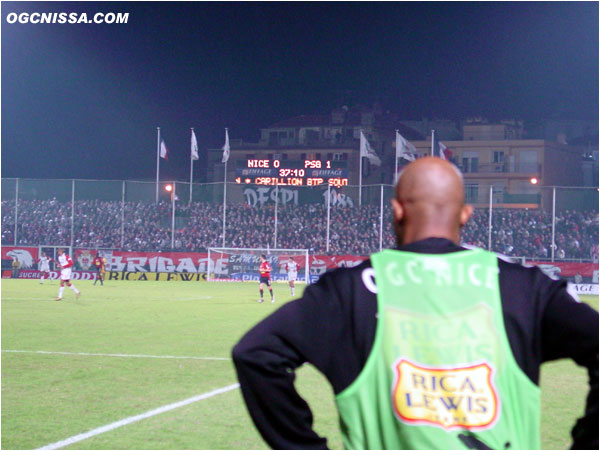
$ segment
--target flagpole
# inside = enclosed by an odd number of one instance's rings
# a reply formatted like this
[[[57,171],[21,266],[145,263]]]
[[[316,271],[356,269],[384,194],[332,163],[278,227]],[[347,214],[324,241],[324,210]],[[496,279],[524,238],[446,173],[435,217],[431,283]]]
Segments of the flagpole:
[[[226,183],[227,165],[227,161],[225,162],[224,171],[224,184],[223,205],[223,235],[222,246],[224,249],[225,245],[225,241],[226,219],[226,194],[227,196],[226,187]]]
[[[225,162],[224,171],[224,184],[223,205],[223,235],[222,246],[224,249],[225,245],[225,241],[226,221],[226,181],[227,169],[227,165],[228,157]],[[225,128],[226,132],[226,137],[228,132],[228,128]]]
[[[158,203],[159,189],[159,176],[160,154],[160,127],[157,127],[157,163],[156,168],[157,166],[156,179],[156,196],[155,203]]]
[[[189,204],[191,207],[192,197],[192,193],[193,173],[193,156],[191,150],[190,152],[190,189],[189,200]],[[191,131],[192,135],[194,133],[194,129],[192,126]]]
[[[274,249],[277,249],[277,237],[278,217],[278,185],[276,185],[275,192],[275,211],[274,232]]]
[[[363,138],[362,129],[361,131],[361,135],[359,147],[359,206],[361,206],[362,194],[362,142]]]
[[[435,130],[432,129],[431,132],[432,136],[431,151],[431,155],[432,157],[435,156],[434,151],[435,133]]]
[[[326,252],[329,253],[330,241],[330,219],[331,197],[331,185],[328,184],[327,199],[327,219],[326,240]]]

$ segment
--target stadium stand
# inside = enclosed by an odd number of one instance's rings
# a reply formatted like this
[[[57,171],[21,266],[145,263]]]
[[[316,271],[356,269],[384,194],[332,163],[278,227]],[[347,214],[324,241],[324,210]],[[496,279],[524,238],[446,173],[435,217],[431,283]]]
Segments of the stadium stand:
[[[75,201],[73,230],[75,247],[102,248],[122,248],[126,250],[171,250],[171,204],[167,202],[126,202],[122,213],[120,201],[81,200]],[[278,207],[277,248],[308,248],[313,253],[366,255],[379,249],[379,233],[380,211],[378,206],[369,205],[331,208],[329,249],[327,253],[327,211],[324,205],[307,204]],[[493,209],[492,222],[492,249],[507,255],[540,259],[549,258],[551,254],[552,219],[550,214],[536,209]],[[18,211],[17,245],[71,245],[71,203],[52,200],[20,200]],[[177,205],[174,250],[203,251],[209,247],[222,246],[222,205],[203,202],[194,202],[190,205]],[[593,259],[598,253],[598,211],[566,211],[557,213],[555,231],[556,242],[555,259]],[[231,247],[274,247],[275,217],[274,206],[252,207],[246,204],[227,204],[226,246]],[[465,244],[487,248],[489,211],[478,208],[461,236]],[[15,200],[2,201],[2,245],[14,245]],[[394,245],[391,227],[391,211],[386,207],[383,222],[383,247],[390,247]]]

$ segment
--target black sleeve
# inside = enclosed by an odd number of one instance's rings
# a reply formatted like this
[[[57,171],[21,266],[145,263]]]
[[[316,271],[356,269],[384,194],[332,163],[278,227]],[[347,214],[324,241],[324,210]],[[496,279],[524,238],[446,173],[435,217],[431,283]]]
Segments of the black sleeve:
[[[295,369],[306,361],[313,364],[328,380],[336,394],[342,391],[356,379],[370,353],[377,324],[377,303],[375,294],[369,291],[362,280],[362,272],[371,265],[369,260],[352,268],[334,270],[321,276],[318,282],[307,287],[302,298],[285,305],[250,330],[233,349],[233,359],[244,398],[253,421],[266,442],[275,449],[324,449],[327,445],[326,439],[318,436],[312,429],[312,414],[306,402],[299,396],[294,387]]]
[[[325,289],[332,289],[327,277],[322,277],[318,283],[307,288],[303,297],[285,305],[250,330],[233,349],[233,358],[241,388],[248,410],[257,428],[267,443],[274,449],[327,449],[327,439],[318,436],[312,428],[313,417],[308,405],[298,394],[294,385],[295,369],[306,361],[310,361],[322,371],[327,366],[335,347],[330,344],[335,343],[342,327],[334,318],[339,318],[339,305],[335,301],[335,294],[330,291],[325,296]]]
[[[577,422],[572,430],[573,444],[572,449],[599,449],[598,380],[598,371],[599,329],[598,313],[587,304],[576,301],[568,292],[564,282],[550,285],[547,293],[549,300],[545,309],[542,321],[542,360],[546,361],[564,358],[571,358],[579,365],[586,368],[588,372],[590,389],[588,393],[584,415]]]

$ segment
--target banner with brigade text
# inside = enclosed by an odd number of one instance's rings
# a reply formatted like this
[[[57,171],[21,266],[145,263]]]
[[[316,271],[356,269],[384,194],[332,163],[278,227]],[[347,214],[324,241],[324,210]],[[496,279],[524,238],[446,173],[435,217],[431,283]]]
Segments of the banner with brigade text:
[[[122,274],[145,273],[159,273],[226,274],[239,271],[234,261],[230,262],[228,254],[211,254],[211,261],[208,261],[208,252],[136,252],[109,250],[100,250],[100,255],[106,259],[106,271]],[[551,277],[565,278],[577,284],[598,284],[598,263],[554,262],[545,262],[533,261],[526,264],[535,265]],[[363,256],[347,255],[309,255],[309,268],[312,282],[327,270],[356,266],[368,257]],[[39,247],[17,246],[1,246],[2,270],[10,269],[13,261],[18,260],[20,270],[38,270],[37,260],[39,251]],[[74,271],[94,271],[93,259],[98,251],[92,249],[77,249],[73,251]],[[273,268],[273,280],[285,276],[286,256],[271,256],[270,261]],[[295,256],[294,260],[299,264],[299,274],[303,273],[305,266],[305,256]],[[249,280],[250,276],[246,275],[239,278]],[[248,270],[240,272],[246,274]],[[134,276],[129,275],[129,280]]]

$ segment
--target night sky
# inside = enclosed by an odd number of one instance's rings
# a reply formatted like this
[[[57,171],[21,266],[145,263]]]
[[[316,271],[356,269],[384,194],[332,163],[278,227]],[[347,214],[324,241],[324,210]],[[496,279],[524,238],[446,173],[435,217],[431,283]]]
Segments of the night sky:
[[[161,164],[161,179],[189,180],[190,126],[195,128],[201,153],[223,144],[224,126],[230,128],[230,138],[257,141],[260,128],[294,115],[326,113],[340,105],[378,102],[407,120],[483,116],[491,119],[514,118],[535,121],[546,118],[598,119],[598,2],[528,3],[392,3],[200,3],[184,2],[86,3],[1,2],[1,100],[1,177],[134,179],[154,180],[156,159],[156,126],[160,126],[171,157]],[[128,24],[7,24],[9,12],[86,12],[90,17],[99,12],[129,12]],[[195,165],[195,174],[201,174],[202,157]]]

